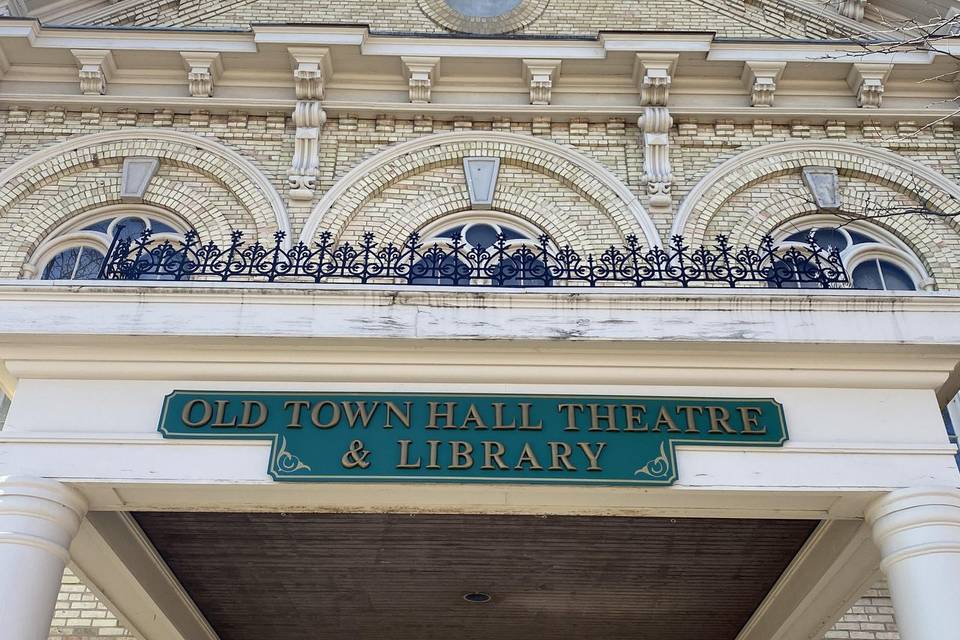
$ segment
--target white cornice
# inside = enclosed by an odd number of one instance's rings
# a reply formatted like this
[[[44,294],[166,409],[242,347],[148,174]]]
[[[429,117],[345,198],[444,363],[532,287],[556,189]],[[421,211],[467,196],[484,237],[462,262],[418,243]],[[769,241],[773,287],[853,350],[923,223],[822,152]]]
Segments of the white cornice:
[[[896,64],[919,64],[924,65],[932,63],[936,56],[932,51],[906,51],[866,53],[855,44],[845,43],[799,43],[764,41],[751,43],[733,42],[713,42],[707,55],[707,61],[811,62],[850,64],[854,62],[862,62]]]
[[[447,119],[468,114],[474,121],[506,116],[518,122],[532,121],[535,116],[549,116],[554,122],[565,122],[573,118],[586,118],[594,122],[603,122],[612,117],[634,119],[643,113],[643,107],[617,105],[601,106],[584,104],[559,105],[449,104],[417,104],[390,102],[338,101],[324,101],[324,109],[330,116],[349,115],[373,118],[383,113],[412,119],[418,115],[427,115],[439,119]],[[195,110],[223,113],[239,110],[252,114],[265,114],[269,112],[292,111],[296,103],[295,98],[206,98],[158,96],[85,96],[81,95],[8,93],[0,94],[0,105],[27,107],[41,109],[57,105],[78,111],[95,107],[108,111],[129,108],[148,110],[163,107],[185,114]],[[885,108],[865,111],[856,107],[823,109],[817,105],[803,108],[772,107],[760,110],[748,106],[736,107],[717,107],[706,104],[702,106],[670,106],[673,117],[688,117],[706,123],[720,118],[748,124],[756,119],[769,120],[775,123],[787,123],[795,119],[802,119],[810,124],[821,124],[827,121],[840,120],[852,125],[865,119],[889,124],[901,120],[915,120],[922,124],[956,115],[956,108]]]

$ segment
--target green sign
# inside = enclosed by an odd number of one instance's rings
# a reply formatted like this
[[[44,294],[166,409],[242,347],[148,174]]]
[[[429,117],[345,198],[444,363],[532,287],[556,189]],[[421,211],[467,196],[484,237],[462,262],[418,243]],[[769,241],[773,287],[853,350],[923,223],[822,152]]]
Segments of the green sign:
[[[174,391],[165,398],[158,431],[166,438],[251,439],[272,442],[269,473],[277,481],[453,481],[670,485],[677,479],[676,445],[776,447],[788,439],[781,406],[773,399],[709,398],[538,396],[434,394],[276,393]]]

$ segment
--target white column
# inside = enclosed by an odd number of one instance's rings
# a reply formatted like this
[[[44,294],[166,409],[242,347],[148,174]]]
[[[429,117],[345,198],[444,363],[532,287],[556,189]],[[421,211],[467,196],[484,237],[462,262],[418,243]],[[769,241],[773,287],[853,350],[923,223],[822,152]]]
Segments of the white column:
[[[866,518],[872,527],[874,539],[881,552],[881,565],[888,578],[897,621],[903,640],[943,640],[960,637],[960,490],[953,488],[909,488],[895,491],[879,499],[868,508]]]
[[[47,640],[64,567],[69,559],[68,549],[86,511],[86,502],[78,492],[58,482],[46,479],[10,476],[0,476],[0,640]]]

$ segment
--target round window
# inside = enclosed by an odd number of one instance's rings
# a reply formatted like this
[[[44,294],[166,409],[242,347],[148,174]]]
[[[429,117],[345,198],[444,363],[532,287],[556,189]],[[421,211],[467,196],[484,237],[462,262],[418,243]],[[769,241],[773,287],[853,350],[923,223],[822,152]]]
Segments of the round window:
[[[487,18],[491,18],[504,15],[515,9],[521,4],[521,0],[445,0],[447,5],[455,11],[467,17]]]

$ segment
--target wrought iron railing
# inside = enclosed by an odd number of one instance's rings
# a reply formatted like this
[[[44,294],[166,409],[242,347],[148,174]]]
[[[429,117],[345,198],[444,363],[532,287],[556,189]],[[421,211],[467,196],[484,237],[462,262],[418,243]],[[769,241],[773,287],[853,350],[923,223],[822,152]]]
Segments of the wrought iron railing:
[[[668,286],[715,285],[733,287],[746,285],[786,288],[829,288],[847,286],[848,277],[837,251],[818,247],[811,238],[808,245],[777,247],[768,236],[756,247],[733,248],[722,234],[713,247],[690,247],[678,235],[665,247],[644,248],[635,236],[630,236],[623,247],[610,247],[599,254],[582,255],[569,246],[557,247],[545,235],[535,243],[519,243],[501,238],[490,247],[471,247],[457,237],[426,245],[417,233],[409,236],[403,244],[378,244],[369,232],[358,242],[335,243],[330,232],[323,232],[313,247],[301,242],[285,248],[283,231],[274,234],[272,244],[244,243],[242,231],[234,231],[227,246],[201,241],[195,232],[187,233],[182,242],[155,241],[148,229],[136,238],[124,238],[122,232],[116,236],[100,271],[101,280],[134,280],[305,281],[319,283],[373,283],[419,285],[540,287],[547,286]]]

